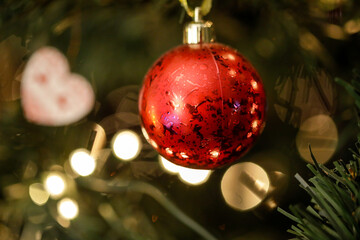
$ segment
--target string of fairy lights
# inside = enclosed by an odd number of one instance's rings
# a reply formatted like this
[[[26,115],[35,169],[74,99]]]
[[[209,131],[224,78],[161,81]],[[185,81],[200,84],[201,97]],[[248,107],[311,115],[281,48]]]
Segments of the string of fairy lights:
[[[46,172],[43,182],[32,183],[29,187],[29,195],[32,201],[37,205],[42,206],[46,204],[49,199],[57,200],[57,213],[64,220],[71,220],[77,217],[79,213],[79,208],[76,199],[65,197],[67,191],[69,191],[68,181],[69,175],[59,170]],[[136,132],[129,130],[122,130],[113,136],[111,147],[114,154],[120,161],[128,162],[136,159],[140,152],[142,147],[141,139]],[[163,169],[170,174],[176,174],[185,183],[191,185],[198,185],[207,181],[210,176],[211,172],[210,170],[204,170],[192,169],[176,165],[167,160],[159,155],[159,162]],[[69,156],[69,162],[72,172],[78,177],[86,177],[92,175],[96,169],[97,165],[96,158],[86,149],[81,148],[73,151]]]
[[[45,205],[49,199],[57,201],[57,206],[58,222],[65,227],[69,226],[71,220],[76,218],[79,213],[79,207],[76,198],[71,193],[75,188],[73,179],[80,177],[85,178],[92,175],[96,170],[101,168],[102,164],[100,163],[98,155],[84,148],[79,148],[70,153],[68,160],[65,162],[63,167],[57,165],[53,167],[47,172],[43,174],[42,182],[35,182],[29,186],[29,195],[31,199],[36,205],[41,206]],[[273,209],[277,206],[277,202],[270,196],[276,189],[276,182],[285,176],[287,172],[281,171],[266,171],[260,166],[252,161],[263,157],[253,156],[251,162],[242,162],[234,164],[227,169],[222,178],[220,185],[221,193],[226,204],[237,211],[245,211],[253,209],[262,203]],[[113,137],[110,146],[112,152],[117,159],[126,163],[137,159],[144,145],[138,133],[127,129],[124,129],[117,132]],[[158,162],[162,169],[167,173],[176,176],[185,184],[192,186],[204,184],[210,177],[213,171],[209,170],[193,169],[180,166],[174,164],[158,154]],[[302,156],[301,143],[306,140],[307,142],[313,138],[318,138],[320,133],[325,134],[336,131],[333,124],[328,124],[315,131],[313,127],[309,130],[302,127],[297,138],[298,151]],[[319,157],[322,162],[326,162],[331,156],[330,152],[320,152]],[[324,115],[319,115],[310,123],[306,123],[310,126],[318,126],[319,118],[324,118]],[[274,161],[271,156],[271,153],[267,153],[268,161]],[[104,131],[98,124],[96,130]],[[317,142],[314,142],[314,147],[317,148]],[[332,147],[329,151],[333,152]],[[307,160],[306,156],[302,157]]]

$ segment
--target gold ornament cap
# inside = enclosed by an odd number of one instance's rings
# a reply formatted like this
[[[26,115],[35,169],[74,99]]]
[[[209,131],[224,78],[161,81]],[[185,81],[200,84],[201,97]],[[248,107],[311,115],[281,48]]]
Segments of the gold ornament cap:
[[[183,44],[188,44],[211,43],[215,41],[215,32],[213,27],[213,23],[210,21],[206,21],[202,20],[200,9],[200,7],[196,7],[194,11],[194,16],[193,21],[190,22],[185,25],[183,33]]]

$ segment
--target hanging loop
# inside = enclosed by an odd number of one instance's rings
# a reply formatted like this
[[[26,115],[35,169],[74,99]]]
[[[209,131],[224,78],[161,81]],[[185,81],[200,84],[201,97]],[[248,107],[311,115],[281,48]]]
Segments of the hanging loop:
[[[212,4],[212,0],[203,0],[203,1],[200,7],[200,16],[204,16],[208,14],[210,12]],[[195,9],[190,8],[187,0],[179,0],[181,4],[187,13],[190,17],[195,18]]]

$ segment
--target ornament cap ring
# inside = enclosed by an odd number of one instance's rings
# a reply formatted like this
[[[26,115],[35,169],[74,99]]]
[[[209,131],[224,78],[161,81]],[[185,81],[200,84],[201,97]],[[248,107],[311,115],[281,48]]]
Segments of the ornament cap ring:
[[[194,16],[193,21],[190,22],[185,25],[183,33],[183,44],[188,44],[211,43],[215,41],[215,35],[213,25],[214,24],[210,21],[206,21],[202,20],[201,11],[200,7],[196,7],[194,12]]]

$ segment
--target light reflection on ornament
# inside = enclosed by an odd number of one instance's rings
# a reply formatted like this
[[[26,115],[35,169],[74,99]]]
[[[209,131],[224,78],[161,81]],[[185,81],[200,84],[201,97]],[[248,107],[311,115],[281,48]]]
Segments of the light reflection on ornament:
[[[58,202],[57,207],[58,212],[63,218],[68,219],[70,220],[75,218],[76,217],[77,217],[79,211],[77,202],[76,201],[69,198],[65,198]]]
[[[40,206],[44,205],[48,200],[50,195],[45,189],[42,183],[34,183],[29,186],[29,194],[32,201],[36,204]]]
[[[258,110],[258,105],[254,103],[253,102],[250,112],[252,114],[256,113],[255,112],[257,108]]]
[[[230,69],[228,72],[228,73],[231,77],[235,77],[236,75],[236,71],[234,69]]]
[[[230,53],[225,54],[223,55],[224,59],[230,60],[234,61],[232,60],[235,60],[235,58],[234,54]]]
[[[210,152],[211,157],[214,158],[218,158],[220,154],[219,150],[214,150]]]
[[[185,158],[189,158],[189,157],[185,152],[181,152],[180,155],[181,157],[187,159]]]
[[[257,90],[258,86],[257,82],[255,80],[251,80],[251,84],[254,90]]]
[[[301,157],[308,162],[313,163],[309,150],[309,143],[318,162],[323,164],[327,162],[332,156],[336,150],[338,141],[338,133],[337,128],[332,118],[324,114],[320,114],[309,118],[302,123],[300,127],[299,131],[296,137],[296,143],[297,149]]]
[[[255,130],[258,128],[258,120],[254,120],[252,123],[252,127],[254,131]]]
[[[86,149],[77,149],[71,154],[70,159],[70,164],[72,169],[77,173],[82,176],[87,176],[93,173],[95,169],[96,165],[95,159],[92,157]]]
[[[48,193],[53,197],[56,197],[62,195],[65,190],[66,186],[65,182],[62,176],[58,173],[50,173],[45,180],[45,188]]]
[[[124,130],[126,131],[121,131],[114,136],[112,145],[113,147],[113,151],[116,156],[121,159],[127,161],[131,160],[137,157],[140,152],[142,145],[140,137],[134,132],[129,130]]]
[[[173,153],[173,152],[170,148],[166,148],[165,150],[167,154],[172,155]]]
[[[237,210],[244,211],[251,209],[255,207],[264,200],[267,195],[269,189],[270,183],[269,177],[265,171],[259,166],[251,162],[242,162],[244,163],[239,163],[232,166],[226,171],[222,179],[221,184],[221,191],[226,203],[231,207]]]

